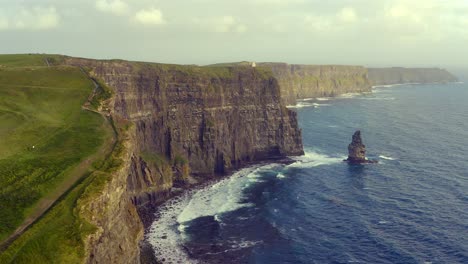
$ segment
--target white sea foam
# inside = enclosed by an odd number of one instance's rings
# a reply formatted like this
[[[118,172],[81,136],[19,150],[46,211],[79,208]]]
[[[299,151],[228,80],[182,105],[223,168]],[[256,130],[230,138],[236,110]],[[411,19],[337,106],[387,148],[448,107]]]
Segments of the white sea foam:
[[[190,259],[185,251],[182,249],[181,244],[182,241],[180,233],[181,228],[179,228],[175,219],[178,215],[188,203],[189,199],[189,194],[186,194],[179,198],[170,200],[162,206],[161,206],[158,214],[159,218],[153,223],[148,234],[146,235],[146,239],[149,241],[153,248],[157,259],[160,261],[164,258],[167,263],[198,263],[195,261]]]
[[[309,107],[318,108],[324,106],[329,106],[329,104],[312,103],[305,101],[301,101],[294,105],[289,105],[286,107],[291,108],[302,108]]]
[[[342,162],[346,157],[347,156],[336,156],[334,157],[319,153],[312,150],[306,150],[304,156],[294,157],[291,158],[297,161],[287,166],[289,168],[293,167],[296,168],[307,168],[314,167],[322,165],[328,165]]]
[[[364,97],[359,99],[366,100],[375,100],[390,101],[396,100],[396,98],[392,97]]]
[[[282,173],[278,173],[276,177],[280,179],[282,179],[287,178],[285,177],[287,176]]]
[[[190,221],[203,216],[212,216],[239,209],[243,207],[252,206],[249,204],[240,202],[242,198],[242,190],[257,180],[258,177],[255,172],[256,168],[248,168],[240,171],[228,178],[222,180],[211,186],[205,188],[193,194],[189,203],[177,217],[177,222],[182,224],[182,223]]]
[[[393,158],[388,156],[381,155],[379,156],[381,159],[390,160],[396,160]]]
[[[252,206],[252,204],[243,202],[244,194],[244,189],[261,181],[263,177],[261,172],[271,170],[276,172],[289,168],[311,167],[341,162],[344,157],[332,157],[312,151],[306,151],[305,155],[300,157],[293,157],[297,161],[287,166],[279,164],[271,164],[247,168],[234,173],[231,177],[222,180],[210,186],[188,192],[177,198],[170,200],[160,207],[157,220],[151,226],[150,231],[146,236],[147,241],[153,246],[157,260],[165,259],[165,263],[198,263],[197,261],[190,259],[182,247],[187,238],[185,230],[189,222],[200,217],[209,216],[213,216],[215,220],[222,224],[222,215],[226,213],[246,207]],[[237,250],[241,248],[254,246],[263,241],[240,241],[233,243],[233,250]],[[276,174],[276,178],[281,179],[287,177],[284,173],[280,172]]]
[[[372,86],[372,88],[390,88],[399,86],[412,85],[420,85],[423,83],[403,83],[401,84],[394,84],[384,85],[380,85]]]
[[[362,95],[362,93],[346,93],[341,95],[340,95],[336,98],[342,98],[340,99],[346,98],[344,99],[352,98],[356,98],[354,97]]]
[[[222,180],[212,185],[187,193],[180,197],[170,200],[160,207],[158,214],[158,218],[152,225],[147,238],[156,253],[156,258],[160,260],[164,259],[169,263],[198,263],[190,259],[186,253],[182,248],[182,244],[186,238],[185,230],[189,221],[205,216],[213,216],[216,221],[222,223],[222,214],[252,205],[248,203],[242,203],[244,189],[254,183],[261,181],[260,171],[276,170],[284,165],[278,164],[268,164],[268,165],[246,168],[235,173],[230,177]],[[233,246],[237,249],[248,247],[261,243],[261,241],[241,241]]]

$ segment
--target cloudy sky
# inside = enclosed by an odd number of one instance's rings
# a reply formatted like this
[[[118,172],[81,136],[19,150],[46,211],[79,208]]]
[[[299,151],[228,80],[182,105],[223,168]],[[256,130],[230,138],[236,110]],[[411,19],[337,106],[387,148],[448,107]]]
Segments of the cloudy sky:
[[[238,0],[0,0],[0,53],[55,53],[94,58],[116,58],[173,63],[194,64],[247,60],[256,61],[281,61],[293,63],[322,64],[354,64],[376,66],[427,66],[460,67],[468,64],[468,0]]]

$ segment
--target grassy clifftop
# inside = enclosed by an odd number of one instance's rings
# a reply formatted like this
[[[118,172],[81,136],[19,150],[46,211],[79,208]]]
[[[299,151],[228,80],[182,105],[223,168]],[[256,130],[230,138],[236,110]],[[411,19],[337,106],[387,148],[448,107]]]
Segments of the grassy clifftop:
[[[77,200],[93,180],[90,176],[93,169],[92,163],[105,153],[100,150],[112,133],[107,122],[100,114],[82,108],[95,87],[87,75],[77,67],[53,66],[61,60],[61,56],[39,55],[0,55],[0,221],[0,241],[4,241],[19,227],[41,215],[58,197],[62,196],[51,210],[29,229],[5,251],[0,253],[0,263],[45,263],[60,262],[59,255],[67,255],[68,263],[79,262],[77,257],[83,254],[77,245],[81,243],[81,237],[93,227],[80,219],[74,208]]]
[[[39,54],[9,54],[7,55],[0,55],[0,68],[5,67],[24,67],[45,66],[50,66],[59,64],[64,56],[59,55]]]

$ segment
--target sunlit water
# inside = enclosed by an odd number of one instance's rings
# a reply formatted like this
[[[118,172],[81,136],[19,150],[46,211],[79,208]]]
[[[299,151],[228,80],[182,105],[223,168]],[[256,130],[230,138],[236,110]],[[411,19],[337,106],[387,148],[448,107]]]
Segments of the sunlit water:
[[[333,99],[306,100],[297,104],[306,154],[291,165],[272,164],[244,169],[214,185],[194,191],[167,203],[160,213],[147,237],[155,249],[156,257],[166,263],[402,263],[468,263],[468,86],[464,84],[412,85],[378,88],[372,94],[343,96]],[[360,129],[370,158],[379,160],[379,164],[351,166],[343,162],[351,136],[356,129]]]

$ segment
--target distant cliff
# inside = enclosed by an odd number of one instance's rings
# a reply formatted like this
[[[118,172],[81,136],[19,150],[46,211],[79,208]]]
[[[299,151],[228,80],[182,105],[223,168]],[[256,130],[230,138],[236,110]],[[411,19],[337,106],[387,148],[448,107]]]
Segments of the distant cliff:
[[[298,65],[282,63],[259,63],[258,66],[268,68],[272,70],[274,76],[277,78],[281,88],[282,97],[287,104],[295,104],[296,99],[301,99],[317,97],[331,97],[346,93],[357,92],[371,92],[371,84],[368,78],[368,73],[367,69],[361,66],[318,65]]]
[[[395,67],[393,68],[369,68],[369,78],[373,85],[390,85],[394,84],[415,83],[441,83],[454,82],[458,81],[457,77],[456,77],[446,70],[438,68],[409,68]]]
[[[66,64],[83,67],[89,70],[92,76],[103,81],[115,90],[111,112],[114,117],[129,120],[133,125],[129,139],[127,172],[117,173],[107,189],[116,188],[126,191],[107,194],[110,200],[96,201],[95,208],[106,207],[107,216],[98,221],[100,233],[95,234],[89,243],[91,250],[88,262],[113,262],[126,250],[128,254],[125,261],[129,263],[134,262],[137,257],[135,238],[141,238],[141,230],[126,228],[126,226],[138,226],[133,221],[141,221],[127,217],[135,208],[149,206],[165,199],[173,187],[180,187],[237,169],[249,163],[303,153],[301,134],[297,120],[296,112],[287,109],[281,98],[280,85],[269,70],[247,66],[203,67],[141,63],[121,61],[101,61],[72,58],[66,58]]]

